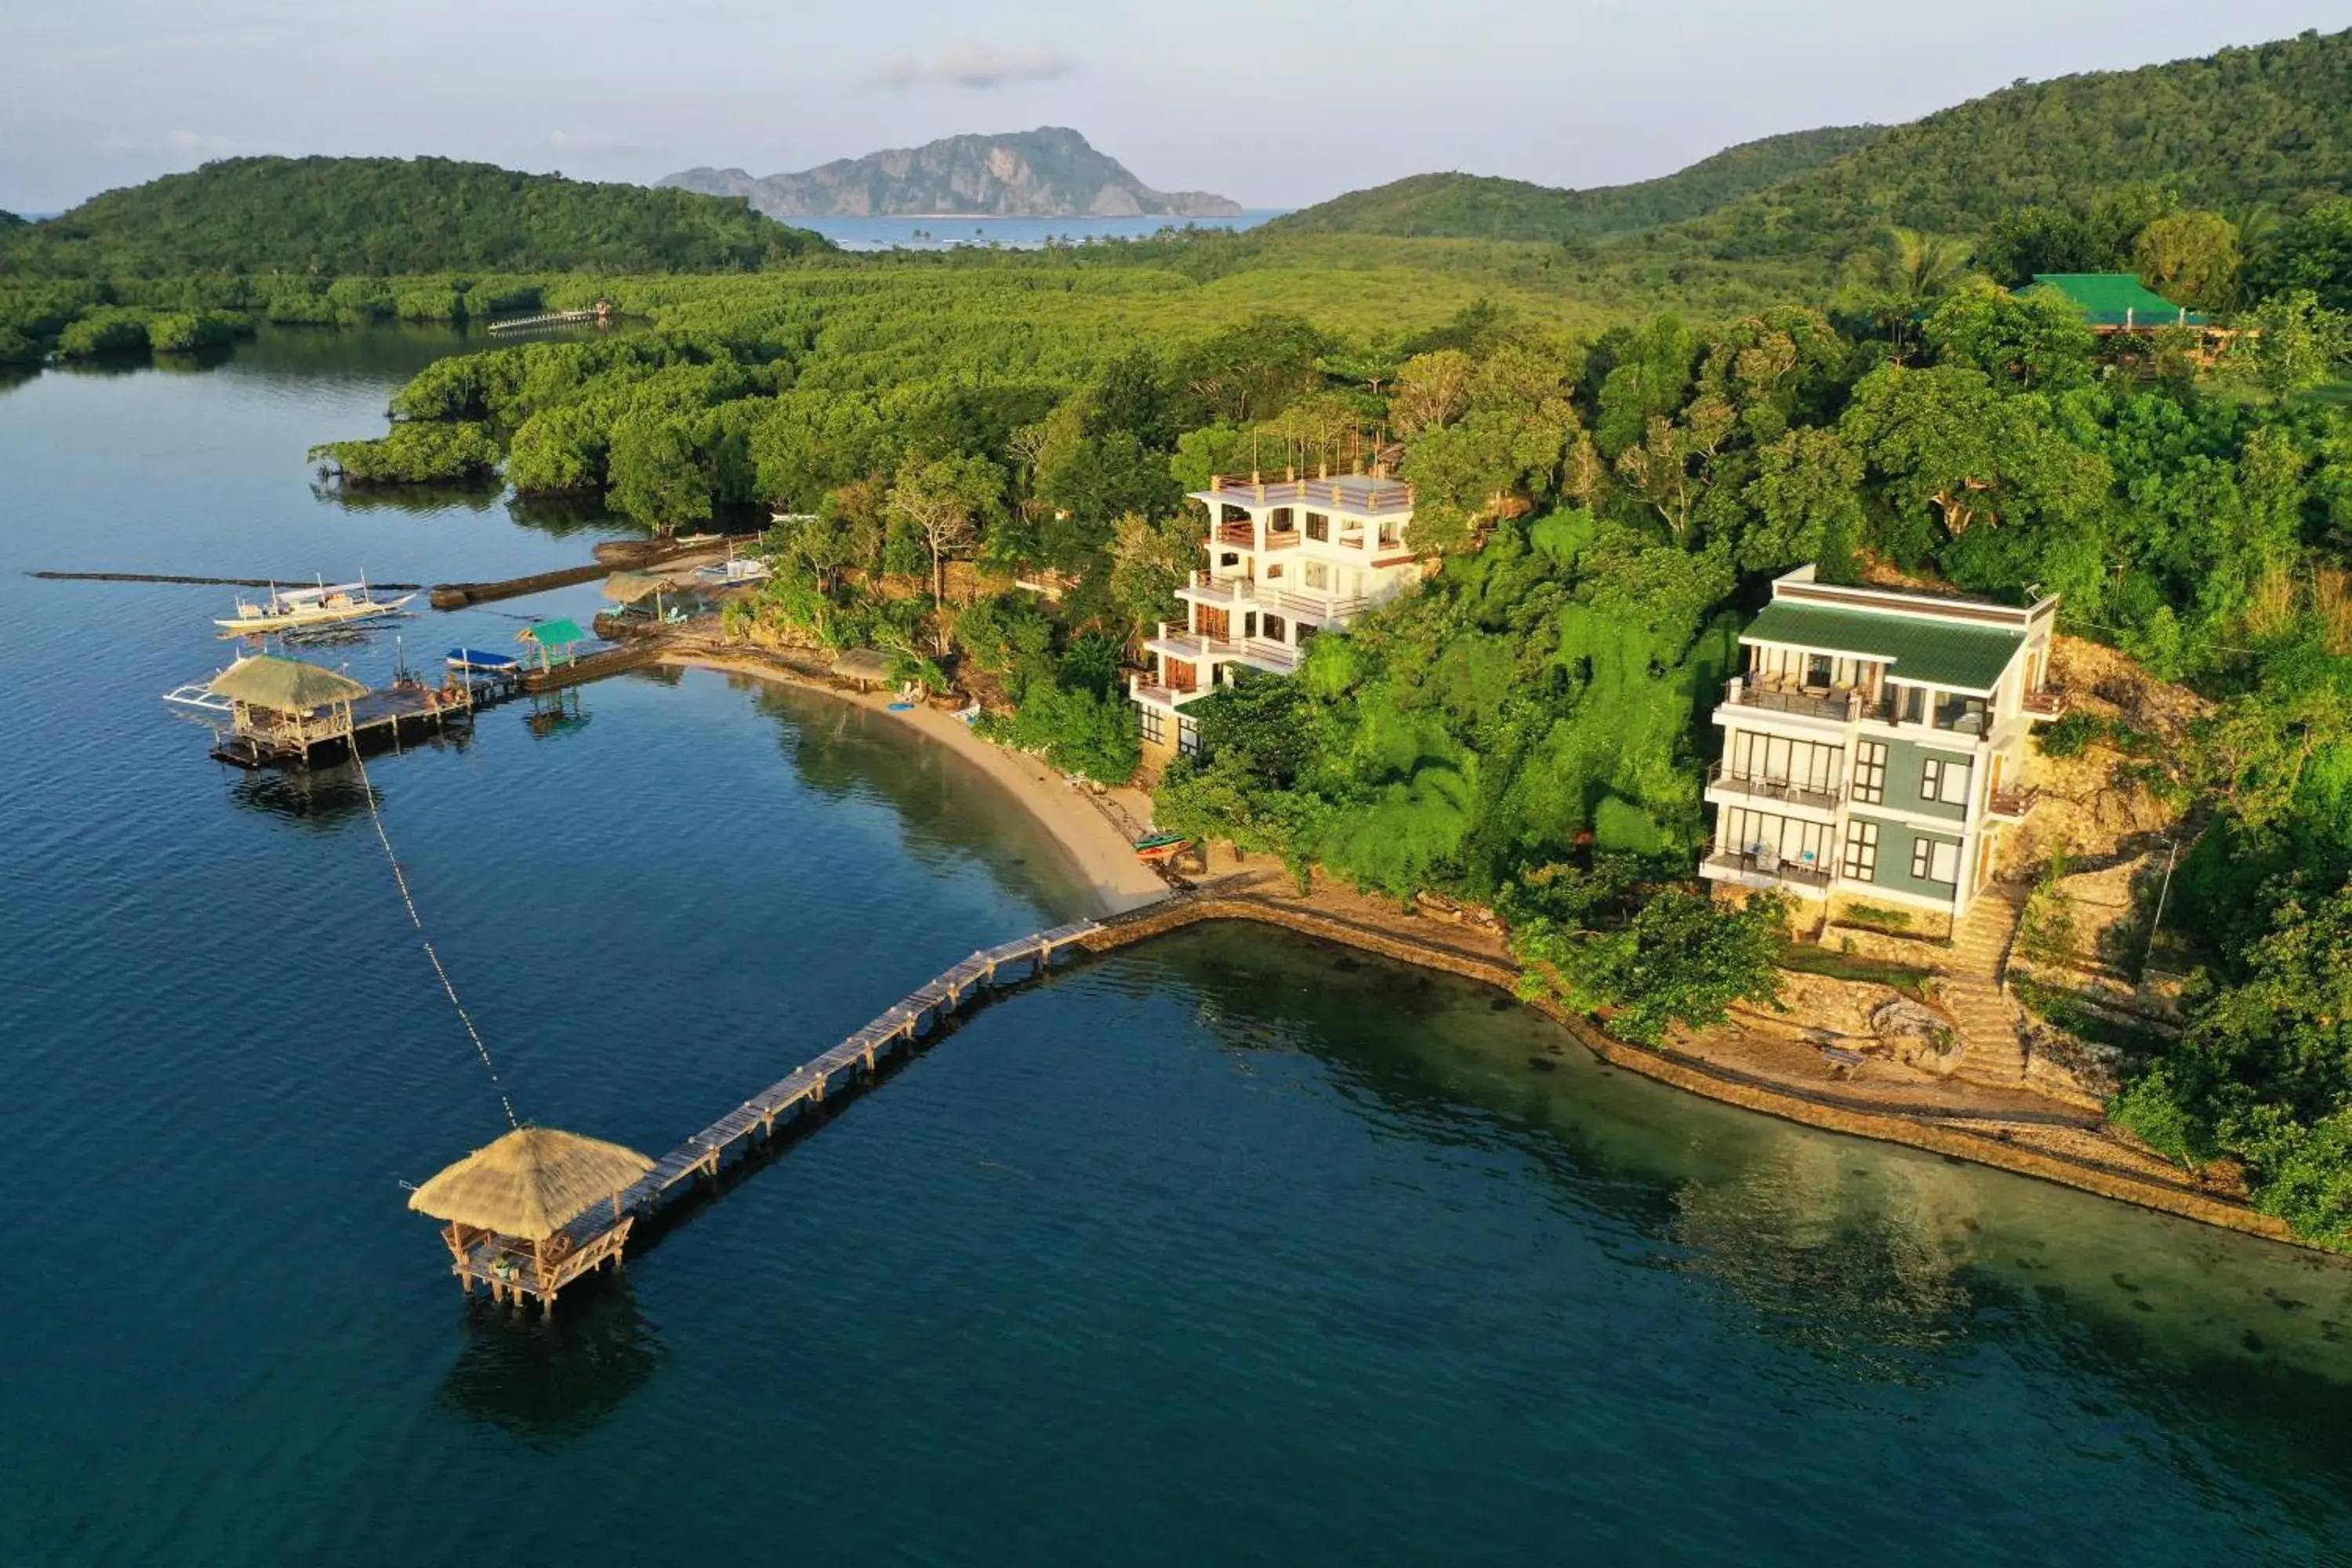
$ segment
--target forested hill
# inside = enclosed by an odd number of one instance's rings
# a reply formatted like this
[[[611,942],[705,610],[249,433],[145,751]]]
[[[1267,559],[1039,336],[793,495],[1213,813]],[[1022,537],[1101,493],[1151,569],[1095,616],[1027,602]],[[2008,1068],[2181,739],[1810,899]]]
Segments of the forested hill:
[[[26,226],[26,220],[14,213],[0,209],[0,235]]]
[[[0,275],[154,277],[215,272],[353,276],[486,271],[719,271],[749,269],[832,247],[818,236],[764,218],[741,201],[627,184],[589,183],[442,159],[257,157],[227,160],[99,196],[51,220],[23,227],[0,226]]]
[[[2004,214],[2029,205],[2081,210],[2101,195],[2131,185],[2164,186],[2191,206],[2239,211],[2260,205],[2292,213],[2317,199],[2352,193],[2352,32],[2317,34],[2127,71],[2087,74],[2018,85],[1891,130],[1853,153],[1780,182],[1654,237],[1661,248],[1698,251],[1734,260],[1771,255],[1836,254],[1891,224],[1962,237],[1986,235]]]
[[[1581,190],[1561,189],[1514,180],[1454,173],[1423,174],[1344,195],[1285,216],[1264,226],[1267,232],[1334,233],[1546,241],[1588,238],[1672,223],[1692,217],[1867,145],[1883,134],[1881,127],[1829,127],[1778,135],[1728,148],[1672,174],[1643,182]]]

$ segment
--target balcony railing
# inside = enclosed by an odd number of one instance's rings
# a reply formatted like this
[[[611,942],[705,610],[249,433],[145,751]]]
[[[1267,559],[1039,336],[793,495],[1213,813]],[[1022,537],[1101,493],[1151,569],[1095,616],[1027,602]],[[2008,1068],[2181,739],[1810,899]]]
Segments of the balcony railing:
[[[1245,523],[1225,523],[1218,525],[1214,536],[1215,543],[1233,548],[1270,551],[1297,547],[1303,537],[1297,531],[1268,531],[1261,546],[1253,525]]]
[[[1812,887],[1827,889],[1833,879],[1829,869],[1806,865],[1779,857],[1739,852],[1719,852],[1707,857],[1703,865],[1725,873],[1738,876],[1758,876]]]
[[[1815,694],[1798,689],[1759,687],[1742,676],[1727,682],[1725,701],[1735,706],[1846,721],[1857,715],[1863,700],[1858,692]]]
[[[1710,767],[1706,776],[1707,786],[1749,796],[1824,811],[1834,811],[1842,797],[1843,790],[1835,787],[1825,789],[1799,784],[1758,774],[1727,770],[1719,763]]]
[[[2011,787],[1993,792],[1989,798],[1988,812],[1994,818],[2011,821],[2020,821],[2030,812],[2042,792],[2035,788]]]
[[[1293,615],[1321,620],[1333,620],[1353,616],[1370,605],[1368,596],[1325,597],[1310,594],[1297,594],[1268,587],[1256,579],[1243,577],[1219,578],[1206,570],[1194,570],[1192,589],[1233,604],[1258,604]]]
[[[2032,719],[2042,721],[2055,720],[2063,716],[2068,707],[2068,694],[2060,688],[2046,688],[2040,690],[2025,693],[2021,700],[2022,710]]]

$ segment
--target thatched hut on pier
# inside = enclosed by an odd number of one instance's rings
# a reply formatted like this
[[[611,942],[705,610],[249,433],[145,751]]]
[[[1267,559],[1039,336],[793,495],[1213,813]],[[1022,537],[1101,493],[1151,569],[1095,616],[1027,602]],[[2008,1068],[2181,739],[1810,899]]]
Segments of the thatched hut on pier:
[[[368,686],[348,676],[309,662],[265,653],[240,658],[208,684],[207,692],[231,700],[234,723],[238,733],[261,733],[306,745],[323,739],[349,736],[352,727],[351,703],[370,694]]]
[[[452,1164],[414,1190],[409,1207],[448,1222],[442,1229],[462,1287],[469,1293],[478,1279],[497,1300],[535,1298],[550,1312],[559,1289],[608,1261],[617,1268],[634,1216],[624,1210],[621,1194],[653,1167],[653,1161],[624,1146],[556,1130],[523,1126]]]

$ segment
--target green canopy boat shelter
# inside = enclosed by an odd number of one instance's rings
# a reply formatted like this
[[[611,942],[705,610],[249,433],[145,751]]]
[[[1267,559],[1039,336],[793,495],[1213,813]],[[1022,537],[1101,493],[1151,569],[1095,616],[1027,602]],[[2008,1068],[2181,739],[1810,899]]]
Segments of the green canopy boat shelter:
[[[573,620],[567,617],[537,624],[518,633],[516,639],[537,647],[540,658],[540,668],[544,670],[572,660],[578,645],[590,640],[589,635]]]

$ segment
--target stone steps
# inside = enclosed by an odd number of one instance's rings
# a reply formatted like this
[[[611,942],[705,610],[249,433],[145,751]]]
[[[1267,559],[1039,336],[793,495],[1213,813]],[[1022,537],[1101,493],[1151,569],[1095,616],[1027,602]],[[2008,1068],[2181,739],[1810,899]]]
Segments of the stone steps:
[[[2021,895],[2009,888],[1987,889],[1956,931],[1941,997],[1959,1029],[1965,1048],[1958,1072],[1964,1077],[1986,1082],[2014,1083],[2023,1079],[2028,1066],[2014,1007],[2000,987],[2013,933],[2021,914]]]

